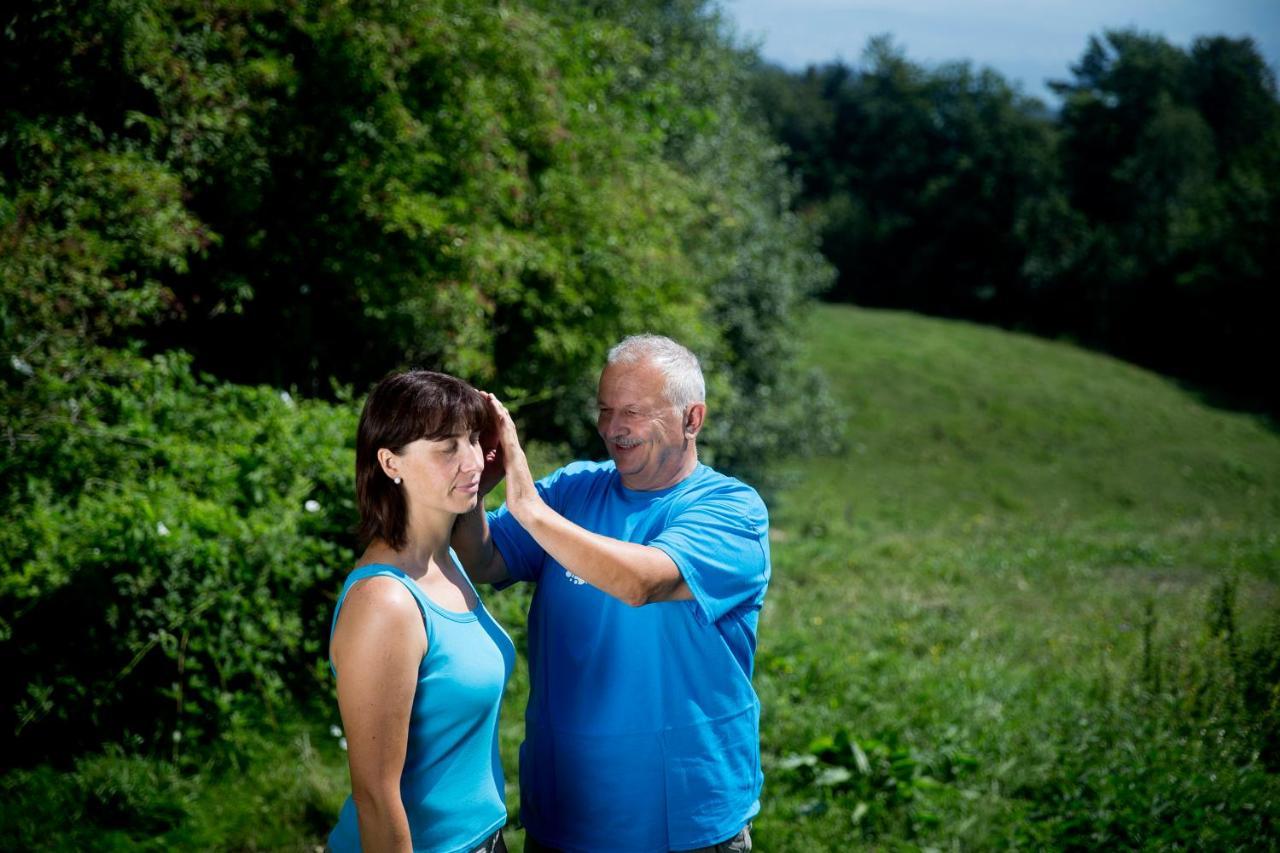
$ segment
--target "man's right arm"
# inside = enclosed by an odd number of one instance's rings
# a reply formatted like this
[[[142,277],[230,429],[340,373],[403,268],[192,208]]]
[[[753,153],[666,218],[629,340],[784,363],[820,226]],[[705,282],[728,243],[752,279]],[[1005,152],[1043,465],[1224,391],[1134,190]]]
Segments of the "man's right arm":
[[[489,527],[486,513],[481,500],[474,509],[457,517],[452,533],[451,544],[461,561],[466,572],[473,583],[500,584],[511,580],[510,573],[500,551],[495,545]]]

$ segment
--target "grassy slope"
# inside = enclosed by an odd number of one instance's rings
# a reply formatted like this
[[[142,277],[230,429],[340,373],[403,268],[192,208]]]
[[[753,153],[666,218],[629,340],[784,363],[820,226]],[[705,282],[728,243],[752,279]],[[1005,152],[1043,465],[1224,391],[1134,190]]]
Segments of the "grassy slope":
[[[808,356],[848,407],[845,452],[798,465],[774,515],[775,579],[763,620],[757,683],[766,706],[763,736],[771,785],[757,833],[766,850],[800,850],[860,836],[880,844],[988,845],[1039,840],[1144,843],[1148,813],[1165,797],[1204,799],[1204,790],[1188,791],[1108,766],[1109,756],[1155,773],[1144,753],[1179,748],[1208,759],[1205,743],[1175,732],[1157,733],[1134,704],[1175,701],[1196,677],[1180,660],[1212,661],[1204,618],[1222,577],[1240,576],[1234,616],[1250,630],[1276,607],[1280,544],[1280,437],[1253,418],[1212,410],[1170,382],[1125,364],[1075,348],[974,326],[895,313],[822,306],[805,334]],[[842,731],[908,765],[881,771],[852,763],[853,779],[814,778],[840,761],[794,766],[823,749],[813,738]],[[1134,702],[1146,625],[1166,689]],[[1280,811],[1275,780],[1254,766],[1245,781],[1271,798],[1250,806]],[[1097,778],[1072,793],[1073,750],[1101,769]],[[928,777],[909,794],[887,780]]]

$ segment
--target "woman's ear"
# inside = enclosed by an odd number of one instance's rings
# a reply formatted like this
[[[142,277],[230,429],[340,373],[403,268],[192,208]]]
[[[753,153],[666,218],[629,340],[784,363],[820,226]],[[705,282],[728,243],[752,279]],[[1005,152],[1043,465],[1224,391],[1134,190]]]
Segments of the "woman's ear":
[[[387,448],[379,448],[377,452],[377,458],[380,466],[386,476],[395,482],[399,482],[401,476],[400,465],[400,459],[394,452]]]

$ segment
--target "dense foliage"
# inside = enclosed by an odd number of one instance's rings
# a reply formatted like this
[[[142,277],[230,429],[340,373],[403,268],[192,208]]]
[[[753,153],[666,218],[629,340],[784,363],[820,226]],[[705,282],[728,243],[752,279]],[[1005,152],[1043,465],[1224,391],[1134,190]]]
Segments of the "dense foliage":
[[[334,581],[351,558],[354,406],[295,401],[287,392],[215,383],[193,376],[187,356],[166,356],[150,361],[127,357],[77,381],[65,404],[23,448],[26,458],[44,462],[12,475],[11,507],[0,534],[8,564],[0,583],[4,612],[0,637],[9,673],[3,688],[5,749],[10,761],[73,753],[107,741],[177,753],[226,729],[290,708],[298,697],[315,696],[329,681],[322,660]]]
[[[706,458],[758,482],[767,460],[822,445],[835,429],[822,385],[796,368],[792,325],[805,298],[828,283],[828,268],[790,205],[791,181],[744,99],[749,64],[706,3],[336,2],[26,0],[5,8],[0,35],[0,388],[6,414],[0,450],[0,525],[6,565],[0,578],[0,651],[8,663],[3,741],[8,755],[35,757],[127,737],[135,744],[190,742],[316,690],[329,598],[351,556],[350,447],[360,392],[391,368],[417,364],[451,371],[502,394],[528,432],[591,453],[593,383],[607,347],[630,331],[671,333],[705,356],[711,395]]]
[[[757,97],[804,184],[800,203],[821,232],[823,250],[840,272],[829,298],[973,319],[1072,337],[1229,394],[1245,405],[1280,408],[1280,386],[1270,365],[1280,356],[1267,324],[1280,305],[1274,282],[1280,279],[1280,258],[1273,238],[1280,232],[1280,108],[1273,74],[1251,40],[1204,36],[1183,50],[1154,35],[1118,30],[1092,39],[1067,81],[1054,84],[1063,100],[1060,115],[1021,95],[995,72],[957,63],[930,69],[910,61],[884,37],[871,41],[863,66],[829,65],[794,74],[763,65],[754,80]]]

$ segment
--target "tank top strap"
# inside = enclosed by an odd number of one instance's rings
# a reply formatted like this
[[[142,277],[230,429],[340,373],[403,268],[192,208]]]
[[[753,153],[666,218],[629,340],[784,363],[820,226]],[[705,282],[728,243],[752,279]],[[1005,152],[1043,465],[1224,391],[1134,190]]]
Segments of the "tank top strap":
[[[381,576],[393,578],[408,590],[414,599],[422,617],[429,647],[432,645],[433,637],[432,621],[430,617],[431,606],[424,592],[402,570],[387,564],[369,564],[355,569],[349,574],[339,595],[335,608],[330,630],[330,649],[340,613],[348,593],[355,584],[368,578]],[[331,673],[337,676],[330,653],[329,662]]]
[[[450,557],[453,561],[455,566],[459,571],[475,596],[478,602],[481,602],[481,598],[477,589],[471,580],[465,568],[460,559],[452,547],[449,547],[449,553]]]

